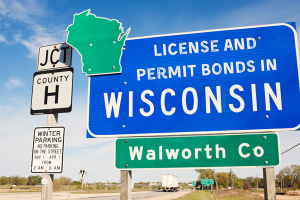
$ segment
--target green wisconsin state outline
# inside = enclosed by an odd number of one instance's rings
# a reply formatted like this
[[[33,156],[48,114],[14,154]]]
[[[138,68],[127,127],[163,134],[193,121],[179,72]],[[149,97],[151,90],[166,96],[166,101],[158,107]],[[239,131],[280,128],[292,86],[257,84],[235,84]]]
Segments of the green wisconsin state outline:
[[[122,23],[115,19],[111,20],[106,18],[98,17],[90,13],[90,9],[78,14],[75,14],[73,24],[69,25],[67,29],[68,33],[67,40],[66,42],[74,48],[80,53],[82,62],[82,70],[87,76],[108,74],[121,73],[122,69],[121,64],[121,59],[123,48],[125,45],[125,41],[131,29],[129,28],[124,36],[120,40],[120,36],[124,33],[123,30]]]

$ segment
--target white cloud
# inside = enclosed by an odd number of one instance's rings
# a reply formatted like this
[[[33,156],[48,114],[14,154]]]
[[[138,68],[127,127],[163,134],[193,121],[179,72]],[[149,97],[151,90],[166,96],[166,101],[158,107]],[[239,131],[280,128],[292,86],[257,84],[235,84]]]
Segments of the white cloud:
[[[23,87],[24,85],[24,84],[20,79],[16,78],[9,78],[8,82],[5,83],[6,88],[8,89],[12,89],[18,87]]]
[[[20,43],[26,47],[28,51],[27,57],[34,59],[36,59],[38,52],[38,48],[43,45],[65,41],[66,37],[66,33],[65,28],[57,27],[59,28],[51,29],[47,28],[39,23],[39,19],[44,19],[46,11],[43,4],[38,1],[33,0],[21,1],[12,1],[0,0],[0,20],[3,19],[11,21],[13,23],[20,23],[26,26],[32,34],[28,36],[25,36],[20,33],[16,34],[12,34],[15,42]],[[7,42],[4,36],[2,36],[8,44],[14,44],[11,42]],[[7,26],[9,23],[6,22],[4,25]],[[1,34],[0,36],[0,43],[1,41]]]
[[[12,107],[6,106],[4,106],[0,105],[0,112],[8,112],[12,110]]]
[[[2,35],[0,33],[0,42],[6,42],[6,38]]]

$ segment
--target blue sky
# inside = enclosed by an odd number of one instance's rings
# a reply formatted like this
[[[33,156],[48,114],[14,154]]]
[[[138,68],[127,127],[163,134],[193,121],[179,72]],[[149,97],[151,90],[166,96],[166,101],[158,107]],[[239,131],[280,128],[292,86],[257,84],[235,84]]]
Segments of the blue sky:
[[[214,29],[287,22],[295,22],[300,25],[300,2],[296,0],[292,1],[279,1],[275,0],[269,1],[256,0],[248,1],[234,0],[222,1],[213,0],[185,1],[59,1],[37,1],[33,0],[23,1],[10,0],[10,1],[0,0],[0,158],[1,162],[0,169],[0,176],[6,176],[17,175],[26,176],[30,175],[30,163],[33,131],[34,127],[46,125],[46,115],[30,116],[30,105],[33,73],[36,71],[38,48],[43,45],[52,44],[66,41],[66,29],[73,21],[73,15],[89,8],[95,16],[116,19],[123,23],[124,31],[131,27],[129,38],[143,36]],[[64,171],[62,175],[77,180],[80,168],[85,168],[88,172],[86,180],[90,182],[97,181],[119,181],[120,172],[114,169],[113,158],[113,139],[85,139],[86,127],[87,87],[88,79],[81,71],[81,62],[80,55],[74,49],[73,54],[74,81],[73,108],[71,113],[59,114],[59,125],[66,125],[66,134]],[[133,182],[146,181],[160,181],[162,173],[171,173],[179,176],[180,181],[188,181],[197,179],[197,174],[192,170],[176,170],[170,171],[156,170],[150,171],[133,171]],[[299,131],[280,133],[282,151],[300,142]],[[275,168],[276,172],[280,169],[291,164],[300,164],[299,147],[298,147],[282,156],[282,164]],[[262,169],[237,169],[233,170],[241,177],[253,176],[257,174],[262,178]],[[229,171],[229,169],[224,169],[216,171]]]

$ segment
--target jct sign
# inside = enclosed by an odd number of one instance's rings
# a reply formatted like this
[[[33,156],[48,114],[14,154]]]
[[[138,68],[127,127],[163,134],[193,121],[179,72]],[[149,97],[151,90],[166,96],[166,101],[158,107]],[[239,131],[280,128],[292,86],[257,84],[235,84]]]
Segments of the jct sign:
[[[61,69],[42,72],[36,72],[34,75],[32,93],[31,114],[48,114],[55,113],[70,112],[72,108],[72,102],[73,80],[73,68],[68,68],[64,69]]]
[[[55,44],[43,46],[42,45],[39,49],[38,61],[37,70],[40,71],[52,69],[54,69],[66,67],[70,67],[72,62],[72,47],[65,43],[58,43],[60,44]]]
[[[203,168],[238,167],[265,167],[276,166],[280,164],[279,138],[276,133],[268,133],[264,134],[225,135],[203,136],[181,137],[167,137],[145,138],[136,138],[116,139],[115,146],[115,167],[118,169],[138,169],[171,168]]]

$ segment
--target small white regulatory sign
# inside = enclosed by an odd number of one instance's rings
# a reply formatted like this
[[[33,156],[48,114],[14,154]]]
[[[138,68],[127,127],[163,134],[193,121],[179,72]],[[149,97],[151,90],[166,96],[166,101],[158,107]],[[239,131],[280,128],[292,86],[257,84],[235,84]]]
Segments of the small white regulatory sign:
[[[48,114],[59,113],[70,112],[72,108],[72,102],[73,80],[73,68],[66,68],[64,69],[60,69],[48,71],[39,72],[35,72],[34,74],[32,90],[31,111],[31,115],[38,114]]]
[[[79,176],[79,178],[85,178],[85,177],[87,173],[85,169],[80,169]]]
[[[31,169],[31,173],[62,173],[63,169],[63,163],[64,143],[65,127],[61,126],[50,126],[48,127],[36,127],[34,130],[33,145],[32,152]]]
[[[72,47],[66,43],[58,43],[60,44],[55,44],[43,46],[42,45],[39,49],[38,61],[37,66],[37,71],[49,70],[53,69],[70,67],[72,63]]]

